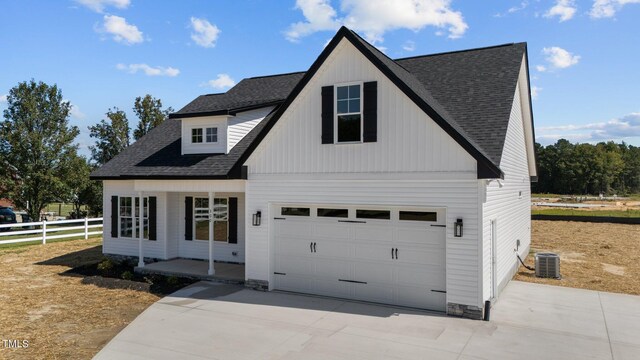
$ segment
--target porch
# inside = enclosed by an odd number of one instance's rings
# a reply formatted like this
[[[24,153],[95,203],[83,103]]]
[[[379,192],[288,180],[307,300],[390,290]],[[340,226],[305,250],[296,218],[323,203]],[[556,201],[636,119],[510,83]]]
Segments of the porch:
[[[178,258],[170,260],[162,261],[147,264],[142,267],[135,267],[134,271],[138,273],[188,277],[204,280],[211,280],[224,282],[228,283],[243,284],[245,279],[245,264],[235,264],[223,262],[215,262],[215,275],[208,275],[209,262],[205,260],[198,260]]]

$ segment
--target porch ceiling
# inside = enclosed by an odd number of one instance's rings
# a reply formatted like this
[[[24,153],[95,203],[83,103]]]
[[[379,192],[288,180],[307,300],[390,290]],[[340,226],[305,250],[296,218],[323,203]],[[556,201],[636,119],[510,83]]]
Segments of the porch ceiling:
[[[150,192],[245,192],[245,180],[134,180],[134,187],[135,191]]]

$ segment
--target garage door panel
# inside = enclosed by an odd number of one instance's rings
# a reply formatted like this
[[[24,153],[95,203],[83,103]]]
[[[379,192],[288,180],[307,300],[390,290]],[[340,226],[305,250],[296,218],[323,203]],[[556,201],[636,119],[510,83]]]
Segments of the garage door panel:
[[[398,243],[426,245],[444,249],[445,244],[442,240],[445,234],[444,228],[432,227],[427,225],[413,228],[403,228],[401,223],[397,233],[397,239]]]
[[[278,253],[289,256],[310,255],[311,253],[311,241],[308,239],[297,237],[285,236],[281,236],[279,240],[278,247]]]
[[[417,287],[405,286],[399,286],[397,292],[397,301],[398,305],[420,308],[425,308],[440,311],[446,311],[446,294],[444,293],[434,292],[430,290]]]
[[[354,240],[358,242],[363,241],[367,243],[380,242],[385,242],[387,243],[393,241],[394,233],[394,228],[387,226],[379,226],[373,225],[366,223],[368,224],[356,224],[353,226],[354,230]]]
[[[397,261],[403,264],[425,265],[429,266],[436,265],[434,266],[444,267],[445,263],[445,252],[438,249],[430,249],[422,247],[421,248],[415,247],[399,247],[398,252]]]
[[[391,252],[392,248],[392,244],[381,245],[377,244],[367,244],[359,243],[354,246],[353,252],[352,259],[357,260],[368,260],[380,262],[389,261],[393,260]]]
[[[336,281],[341,278],[349,277],[349,265],[346,261],[342,260],[322,259],[317,259],[315,267],[315,275],[318,277],[332,279]]]
[[[428,287],[430,289],[443,290],[446,282],[444,274],[444,270],[440,267],[434,266],[427,266],[418,268],[414,267],[396,266],[396,272],[397,276],[396,280],[398,284],[414,284],[418,286]]]
[[[315,244],[314,248],[315,250],[314,255],[319,258],[336,258],[347,259],[351,257],[352,249],[353,245],[346,241],[338,241],[318,240]]]
[[[291,219],[289,220],[279,220],[277,224],[279,235],[284,236],[291,236],[299,238],[302,237],[307,237],[311,235],[313,229],[311,225],[308,221]]]
[[[313,237],[317,239],[329,239],[336,240],[334,239],[349,240],[349,226],[346,224],[340,223],[336,221],[334,222],[328,222],[327,223],[325,219],[322,223],[317,223],[313,225]]]
[[[275,271],[280,273],[305,275],[310,276],[314,271],[314,259],[309,258],[305,257],[294,257],[277,255],[276,260]]]
[[[379,282],[389,284],[394,284],[394,271],[395,265],[391,263],[357,261],[353,261],[351,264],[353,276],[352,275],[352,280],[368,282]]]
[[[369,283],[365,284],[354,284],[354,298],[360,300],[382,303],[392,304],[395,303],[394,287],[388,284],[374,283]]]
[[[288,275],[276,275],[275,280],[275,287],[280,290],[300,292],[312,292],[314,289],[312,285],[314,280],[305,276],[286,274]]]

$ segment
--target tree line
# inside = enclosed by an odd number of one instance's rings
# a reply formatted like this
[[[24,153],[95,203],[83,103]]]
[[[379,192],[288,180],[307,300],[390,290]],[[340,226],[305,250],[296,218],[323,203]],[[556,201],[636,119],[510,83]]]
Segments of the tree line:
[[[72,104],[63,100],[62,91],[56,86],[33,80],[18,83],[10,90],[6,100],[7,106],[0,121],[0,198],[10,199],[18,208],[25,209],[32,219],[39,219],[41,211],[50,203],[57,202],[74,204],[73,216],[80,217],[88,215],[96,216],[102,214],[102,182],[89,180],[89,175],[92,170],[107,162],[131,143],[131,133],[126,113],[116,107],[107,110],[106,117],[97,124],[88,127],[91,136],[96,142],[90,148],[91,154],[89,158],[79,154],[76,139],[79,134],[79,127],[68,124]],[[148,95],[136,98],[133,105],[133,111],[138,118],[138,123],[132,134],[134,142],[153,128],[166,120],[172,108],[163,109],[161,100]],[[81,205],[88,205],[88,214],[81,212]]]
[[[582,143],[573,144],[567,140],[562,139],[553,144],[546,147],[536,143],[536,150],[538,169],[538,182],[532,185],[532,191],[539,193],[546,193],[580,195],[624,195],[636,193],[640,193],[640,148],[623,142],[619,144],[611,141],[596,144]]]

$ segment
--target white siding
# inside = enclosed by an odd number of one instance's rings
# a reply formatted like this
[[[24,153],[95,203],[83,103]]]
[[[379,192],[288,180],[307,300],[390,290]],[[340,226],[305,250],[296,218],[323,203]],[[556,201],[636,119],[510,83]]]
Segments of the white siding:
[[[111,238],[111,196],[130,196],[137,197],[138,193],[134,189],[134,181],[113,180],[103,181],[103,210],[104,218],[103,241],[103,253],[108,254],[114,254],[132,256],[139,256],[138,250],[139,240],[132,238],[124,238],[119,236],[116,238]],[[165,230],[167,218],[166,207],[166,194],[161,192],[144,192],[144,196],[157,196],[157,241],[143,240],[143,253],[144,257],[166,259],[166,243],[167,239]]]
[[[177,213],[177,225],[170,230],[169,238],[177,244],[175,257],[180,257],[198,259],[208,259],[208,241],[196,240],[184,241],[185,227],[185,197],[189,196],[196,197],[208,197],[208,193],[197,193],[187,193],[173,194],[173,199],[178,201],[170,205],[176,208],[173,211]],[[240,263],[245,263],[245,193],[230,193],[216,192],[215,197],[238,197],[238,244],[232,244],[214,241],[214,259],[217,261]],[[236,256],[232,255],[234,251],[238,254]]]
[[[462,304],[481,306],[480,282],[478,249],[478,180],[461,181],[383,180],[365,180],[361,181],[347,180],[296,180],[284,181],[252,180],[247,183],[247,203],[245,216],[249,217],[258,210],[262,211],[262,225],[257,227],[246,224],[247,241],[246,246],[246,275],[247,279],[266,280],[273,286],[273,244],[269,243],[271,219],[278,215],[270,213],[270,203],[298,203],[383,205],[394,206],[446,207],[446,271],[447,301]],[[456,218],[462,218],[464,222],[464,237],[454,238],[452,225]]]
[[[228,123],[227,150],[227,153],[247,134],[258,124],[275,108],[272,105],[271,107],[267,107],[244,112],[238,113],[234,116],[229,118]]]
[[[208,116],[206,117],[186,118],[182,119],[182,154],[215,153],[227,153],[227,116]],[[205,143],[206,135],[205,127],[217,127],[217,142],[213,143]],[[192,143],[191,133],[193,128],[203,128],[203,143]]]
[[[530,176],[525,141],[525,133],[523,123],[523,111],[529,111],[521,107],[520,86],[527,86],[519,82],[516,89],[500,167],[503,171],[505,176],[501,186],[495,181],[490,181],[486,188],[486,201],[483,206],[483,299],[488,300],[491,295],[491,232],[490,223],[493,218],[497,221],[497,244],[496,248],[497,278],[497,295],[511,278],[517,269],[516,242],[519,238],[521,243],[519,253],[522,258],[527,254],[531,239]]]
[[[260,178],[256,174],[289,174],[388,173],[463,172],[476,175],[476,161],[407,97],[354,47],[345,38],[338,46],[280,119],[248,161],[250,179]],[[378,81],[378,141],[373,143],[329,145],[321,143],[321,86],[358,81]]]

